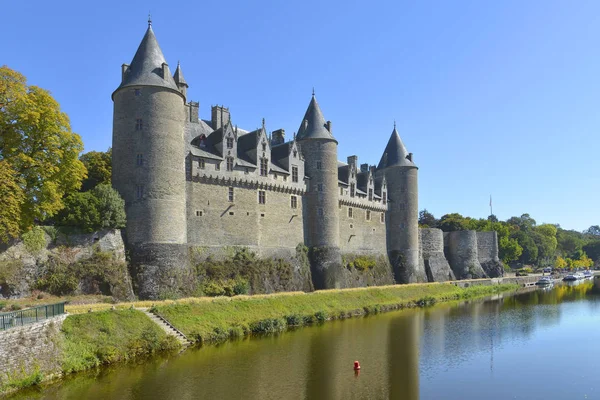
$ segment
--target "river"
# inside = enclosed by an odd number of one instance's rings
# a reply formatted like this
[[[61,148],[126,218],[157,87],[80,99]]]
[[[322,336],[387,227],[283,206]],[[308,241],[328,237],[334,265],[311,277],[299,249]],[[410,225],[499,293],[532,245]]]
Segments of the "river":
[[[427,309],[405,310],[303,328],[276,336],[243,339],[221,345],[189,350],[179,355],[166,356],[77,375],[43,389],[35,389],[19,394],[15,399],[117,399],[121,400],[166,399],[397,399],[600,399],[600,278],[559,286],[546,290],[540,289],[518,294],[451,304],[441,304]],[[362,368],[358,374],[353,369],[354,360],[360,361]]]

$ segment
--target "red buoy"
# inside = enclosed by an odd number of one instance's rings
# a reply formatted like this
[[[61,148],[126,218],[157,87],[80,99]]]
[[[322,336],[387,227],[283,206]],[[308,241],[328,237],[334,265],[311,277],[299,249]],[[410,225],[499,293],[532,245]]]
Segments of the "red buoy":
[[[354,370],[357,371],[361,369],[359,362],[360,361],[354,361]]]

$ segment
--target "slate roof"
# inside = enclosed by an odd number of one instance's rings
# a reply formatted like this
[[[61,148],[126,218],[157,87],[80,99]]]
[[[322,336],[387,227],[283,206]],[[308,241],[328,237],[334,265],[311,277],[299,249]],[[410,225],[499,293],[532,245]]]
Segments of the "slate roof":
[[[279,167],[284,168],[284,166],[279,162],[283,159],[289,156],[293,142],[285,142],[285,143],[273,146],[271,149],[271,162]]]
[[[407,156],[409,154],[401,140],[395,126],[393,131],[377,168],[380,169],[397,166],[404,167],[416,167],[416,164],[408,160]]]
[[[173,78],[176,83],[183,84],[187,86],[189,86],[185,80],[181,68],[180,63],[178,62],[176,70],[174,74]]]
[[[296,136],[296,140],[317,139],[331,139],[336,140],[326,127],[326,121],[313,93],[311,101],[308,107]],[[306,128],[304,121],[308,121]]]
[[[349,180],[349,167],[347,164],[339,165],[342,163],[338,162],[338,180],[345,183],[346,184],[348,184]]]
[[[177,86],[172,76],[168,75],[163,78],[162,73],[162,64],[166,62],[150,24],[122,81],[117,90],[124,87],[135,86],[156,86],[169,88],[178,91]]]

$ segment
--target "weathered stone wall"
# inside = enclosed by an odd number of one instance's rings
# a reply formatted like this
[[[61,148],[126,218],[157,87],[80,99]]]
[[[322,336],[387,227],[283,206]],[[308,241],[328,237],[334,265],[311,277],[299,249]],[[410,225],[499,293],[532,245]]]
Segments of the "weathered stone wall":
[[[37,373],[41,374],[40,378],[44,378],[61,372],[60,328],[66,316],[52,318],[41,322],[0,332],[0,379],[0,388],[10,382],[21,380]]]
[[[475,231],[455,231],[444,233],[444,251],[447,259],[457,279],[462,279],[485,278],[487,276],[482,268],[478,258],[477,235]]]
[[[444,254],[444,241],[443,232],[439,229],[426,228],[424,229],[420,229],[420,239],[422,256],[424,261],[424,266],[429,282],[441,282],[449,280],[454,280],[455,276]]]
[[[0,295],[6,297],[21,297],[29,295],[36,278],[43,273],[50,258],[58,258],[65,262],[72,263],[87,259],[93,256],[94,252],[98,250],[113,253],[116,262],[126,262],[124,244],[120,230],[105,230],[87,234],[64,234],[57,230],[55,239],[46,234],[46,246],[38,252],[31,253],[20,239],[9,244],[0,245],[0,262],[11,263],[19,266],[18,276],[13,278],[10,287],[0,287]],[[128,297],[132,296],[131,279],[127,276],[124,280],[128,289]],[[80,287],[84,291],[86,287]]]
[[[354,253],[377,254],[386,255],[386,232],[385,217],[382,222],[381,216],[386,216],[383,211],[354,206],[341,205],[339,209],[340,233],[340,237],[339,242],[342,253]],[[349,216],[349,208],[352,208],[352,217]],[[370,211],[370,219],[367,219],[367,211]]]
[[[268,252],[271,247],[276,253],[278,248],[295,249],[298,244],[304,242],[302,199],[301,194],[287,190],[270,190],[266,187],[260,188],[254,185],[247,186],[232,182],[215,181],[214,183],[188,182],[188,238],[190,246],[230,246],[261,247],[260,253]],[[265,191],[266,203],[260,205],[258,199],[260,189]],[[291,197],[296,196],[296,208],[291,207]],[[229,201],[229,188],[233,188],[233,201]]]
[[[498,245],[497,232],[493,231],[487,232],[477,232],[478,259],[482,267],[488,276],[493,278],[504,276],[504,267],[498,256]]]

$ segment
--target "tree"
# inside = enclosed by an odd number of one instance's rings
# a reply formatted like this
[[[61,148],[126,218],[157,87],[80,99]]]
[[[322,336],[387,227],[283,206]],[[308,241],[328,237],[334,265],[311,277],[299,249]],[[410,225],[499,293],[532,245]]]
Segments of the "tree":
[[[584,243],[582,236],[582,234],[576,231],[569,231],[562,229],[558,229],[557,234],[557,238],[558,244],[557,248],[561,255],[565,257],[575,258],[578,259],[580,251],[581,251]]]
[[[87,178],[82,183],[81,191],[87,191],[91,190],[100,184],[110,184],[111,180],[112,170],[111,162],[112,156],[112,149],[110,148],[105,152],[91,151],[82,155],[79,160],[83,163],[87,170]]]
[[[534,228],[536,224],[536,222],[529,214],[525,213],[526,214],[523,214],[519,217],[512,217],[506,221],[509,225],[513,225],[518,227],[519,229],[523,231],[527,231]]]
[[[80,136],[72,132],[67,115],[60,110],[60,106],[48,91],[35,86],[27,86],[25,77],[3,65],[0,69],[0,159],[4,160],[15,172],[24,193],[24,197],[20,207],[20,229],[26,229],[34,224],[34,220],[43,220],[56,214],[64,205],[62,198],[80,187],[81,181],[86,175],[85,167],[78,158],[79,153],[84,149]]]
[[[460,214],[456,213],[450,213],[452,214],[447,214],[441,217],[439,223],[439,227],[442,231],[447,232],[465,230],[469,229],[468,225],[469,221],[464,217]]]
[[[75,192],[65,199],[65,208],[58,213],[57,220],[58,225],[78,227],[87,232],[91,232],[102,229],[119,228],[125,227],[126,220],[124,206],[124,201],[114,189],[109,184],[101,184],[91,191],[85,192]]]
[[[586,234],[594,236],[600,236],[600,226],[598,225],[593,225],[583,232]]]
[[[427,228],[433,228],[437,227],[438,223],[438,221],[434,216],[433,214],[427,211],[427,209],[426,209],[419,211],[419,218],[418,222],[420,227]]]
[[[529,232],[538,248],[538,260],[541,264],[548,265],[552,264],[552,261],[555,256],[557,245],[557,240],[556,236],[557,232],[557,228],[553,225],[549,224],[543,224],[534,228],[532,232]]]
[[[583,246],[583,250],[589,257],[595,261],[600,261],[600,240],[595,240],[597,241],[592,241]]]
[[[24,194],[22,189],[18,183],[16,173],[5,160],[0,160],[0,197],[2,206],[0,208],[0,242],[6,242],[11,238],[17,238],[20,234],[20,209],[24,199]]]
[[[513,234],[513,238],[517,240],[518,244],[522,247],[523,250],[520,259],[518,260],[525,264],[536,264],[538,257],[538,249],[535,242],[532,237],[523,231],[519,230]]]

